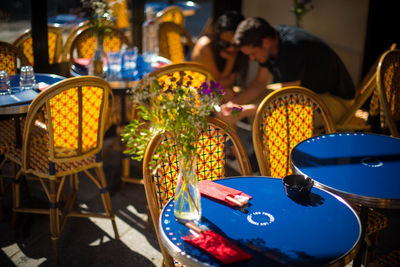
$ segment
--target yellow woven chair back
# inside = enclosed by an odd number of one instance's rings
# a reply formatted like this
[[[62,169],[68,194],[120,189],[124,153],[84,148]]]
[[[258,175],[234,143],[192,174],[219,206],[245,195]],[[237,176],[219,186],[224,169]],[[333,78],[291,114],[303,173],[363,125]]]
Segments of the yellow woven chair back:
[[[185,22],[185,17],[181,8],[173,5],[168,7],[157,13],[156,18],[157,16],[157,18],[156,22],[160,24],[166,22],[171,22],[177,24],[181,26],[184,26]]]
[[[193,47],[193,41],[191,36],[186,29],[179,25],[171,22],[164,22],[159,25],[158,35],[159,51],[159,55],[166,58],[170,59],[174,63],[180,63],[185,61],[186,51]],[[182,41],[184,38],[185,42]]]
[[[29,65],[28,59],[25,56],[20,49],[13,45],[5,42],[0,42],[0,70],[2,71],[6,71],[10,75],[14,75],[17,73],[18,61],[19,59],[20,63],[19,61],[20,66]]]
[[[185,62],[183,63],[171,64],[163,67],[154,71],[149,74],[149,76],[157,77],[160,84],[166,88],[171,85],[171,88],[175,88],[177,86],[176,83],[179,79],[181,71],[185,73],[183,84],[187,84],[188,81],[190,81],[192,86],[198,88],[204,82],[208,82],[214,79],[212,75],[204,65],[196,62]],[[176,77],[175,82],[171,78]]]
[[[334,131],[334,125],[330,114],[326,106],[314,92],[302,87],[287,87],[276,91],[267,96],[262,102],[259,107],[256,114],[253,126],[253,142],[261,174],[264,175],[282,178],[292,173],[290,166],[290,153],[294,146],[300,142],[313,136],[316,130],[320,131],[322,129],[316,129],[315,124],[322,124],[323,130],[327,133]]]
[[[396,49],[385,52],[381,57],[378,65],[377,72],[376,80],[378,92],[379,100],[382,112],[384,118],[381,119],[381,123],[383,127],[388,126],[391,134],[396,137],[400,137],[399,130],[396,125],[396,122],[400,122],[400,50]]]
[[[34,140],[35,130],[36,129],[35,122],[39,113],[44,112],[44,132],[47,137],[41,139],[47,141],[48,160],[55,163],[59,163],[80,160],[88,157],[98,152],[102,149],[105,127],[110,111],[112,100],[112,92],[107,82],[100,78],[89,76],[66,79],[52,86],[38,95],[31,104],[27,117],[24,132],[24,140]],[[29,158],[31,145],[31,142],[24,142],[23,148],[25,152],[23,162],[26,169],[30,166]]]
[[[160,212],[164,205],[174,196],[179,167],[174,144],[170,134],[156,135],[149,143],[146,150],[143,162],[143,170],[146,195],[150,211],[157,236],[159,235],[158,226],[158,220]],[[196,170],[198,180],[213,180],[220,179],[225,177],[226,163],[226,153],[229,149],[235,155],[240,171],[241,175],[252,175],[251,167],[248,157],[240,140],[236,133],[225,123],[215,118],[209,117],[207,120],[207,128],[202,130],[200,137],[197,143],[197,150],[198,160]],[[161,146],[167,146],[171,148],[171,152],[166,155],[158,155],[157,148]],[[157,163],[162,162],[161,167],[153,171],[149,167],[151,163]],[[171,258],[165,252],[161,242],[159,242],[165,260]]]
[[[60,62],[62,47],[63,49],[62,38],[62,33],[60,29],[52,26],[48,26],[48,43],[49,63],[51,64]],[[15,40],[13,44],[21,49],[29,61],[30,65],[34,65],[33,45],[32,43],[31,30],[28,30],[20,36]]]
[[[71,45],[69,49],[69,59],[72,64],[75,58],[93,58],[94,56],[97,43],[97,38],[96,38],[93,30],[89,26],[84,26],[81,30],[77,31],[76,35],[72,39]],[[125,35],[121,30],[117,28],[112,26],[107,26],[109,31],[105,33],[103,44],[105,54],[109,51],[115,52],[121,50],[122,47],[129,48],[131,47],[131,43]]]

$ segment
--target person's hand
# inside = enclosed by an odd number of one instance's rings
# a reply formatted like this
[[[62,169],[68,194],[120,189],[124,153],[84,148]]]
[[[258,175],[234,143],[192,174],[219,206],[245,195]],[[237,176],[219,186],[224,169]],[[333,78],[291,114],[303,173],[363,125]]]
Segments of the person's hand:
[[[232,102],[228,102],[222,105],[221,106],[221,112],[217,113],[216,115],[217,117],[225,122],[230,125],[235,125],[236,123],[240,118],[241,117],[237,114],[241,112],[242,107],[239,105],[235,104]]]
[[[230,101],[234,98],[235,94],[236,93],[232,90],[234,89],[229,88],[225,89],[227,88],[224,89],[225,94],[223,98],[223,101],[221,102],[226,103]]]

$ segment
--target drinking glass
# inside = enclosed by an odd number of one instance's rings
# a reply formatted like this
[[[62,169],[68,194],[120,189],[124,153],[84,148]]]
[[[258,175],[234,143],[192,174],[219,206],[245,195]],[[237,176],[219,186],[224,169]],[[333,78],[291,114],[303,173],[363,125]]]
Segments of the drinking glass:
[[[108,67],[107,74],[107,80],[112,81],[114,81],[121,80],[122,76],[121,74],[122,64],[122,56],[120,51],[116,52],[111,52],[110,50],[107,54],[107,63]]]
[[[0,95],[4,95],[11,94],[11,88],[10,81],[8,75],[9,74],[5,71],[0,71]]]
[[[122,57],[122,68],[123,78],[130,80],[135,80],[137,75],[137,67],[136,62],[138,55],[136,46],[134,49],[123,52]]]
[[[28,89],[32,89],[36,86],[36,82],[34,74],[33,67],[31,66],[24,66],[21,68],[20,79],[20,86],[22,90]]]

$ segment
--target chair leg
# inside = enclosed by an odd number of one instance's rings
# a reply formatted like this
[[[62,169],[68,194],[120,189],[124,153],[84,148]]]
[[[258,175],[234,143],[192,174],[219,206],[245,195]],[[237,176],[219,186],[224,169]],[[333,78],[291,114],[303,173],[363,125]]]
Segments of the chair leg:
[[[15,176],[12,186],[13,192],[13,209],[11,223],[11,228],[14,229],[15,229],[17,218],[17,214],[16,210],[20,207],[20,183],[19,179],[21,175],[21,169]],[[15,170],[14,167],[15,167],[13,163],[13,174]]]
[[[130,177],[130,159],[127,157],[123,157],[122,160],[122,173],[121,194],[124,195],[125,195],[126,186],[126,182],[124,178]]]
[[[50,226],[51,238],[53,246],[53,250],[54,260],[57,264],[58,262],[58,241],[60,233],[59,211],[57,195],[57,184],[55,180],[51,180],[50,183],[49,193],[50,211],[49,217],[50,221]]]
[[[111,220],[115,235],[115,239],[119,239],[118,229],[117,228],[115,220],[115,216],[113,212],[112,207],[110,196],[108,191],[106,190],[107,186],[107,185],[103,169],[101,165],[100,167],[95,167],[96,176],[97,176],[100,182],[101,187],[101,196],[104,208],[107,214]]]

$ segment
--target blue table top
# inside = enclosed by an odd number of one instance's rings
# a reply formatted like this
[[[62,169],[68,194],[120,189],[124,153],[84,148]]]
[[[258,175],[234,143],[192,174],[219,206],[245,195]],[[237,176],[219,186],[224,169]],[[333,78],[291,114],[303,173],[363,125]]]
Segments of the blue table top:
[[[12,94],[8,95],[4,95],[0,96],[0,107],[4,107],[8,106],[25,104],[30,102],[41,92],[38,90],[20,90],[19,85],[19,74],[15,75],[10,75],[10,82],[12,89]],[[44,83],[50,85],[65,79],[65,77],[60,76],[52,74],[35,74],[35,79],[37,83]]]
[[[317,137],[311,138],[300,143],[293,149],[291,156],[292,165],[296,172],[300,172],[314,179],[317,185],[321,187],[346,197],[356,200],[360,203],[368,206],[383,207],[400,207],[400,139],[382,135],[370,134],[350,133],[352,134],[330,134]]]
[[[288,264],[314,266],[337,262],[348,263],[356,252],[359,242],[361,227],[359,219],[352,209],[341,198],[323,190],[312,188],[310,198],[295,201],[286,196],[281,179],[265,177],[242,177],[214,181],[251,195],[250,205],[242,211],[206,198],[201,198],[202,218],[198,225],[203,225],[229,239],[234,243],[255,256],[252,260],[240,263],[241,266],[257,266],[261,264],[265,266],[280,266]],[[178,260],[185,264],[202,264],[206,263],[212,266],[222,266],[220,262],[202,251],[181,240],[180,236],[186,236],[190,234],[189,229],[175,219],[173,213],[173,200],[165,206],[160,218],[160,232],[163,243],[171,254]]]
[[[175,5],[180,7],[183,11],[187,10],[191,10],[196,11],[200,8],[198,4],[192,1],[181,1],[175,2],[172,4],[171,4],[167,2],[163,2],[159,1],[160,2],[149,2],[145,3],[145,8],[151,7],[156,12],[158,12],[172,5]]]

